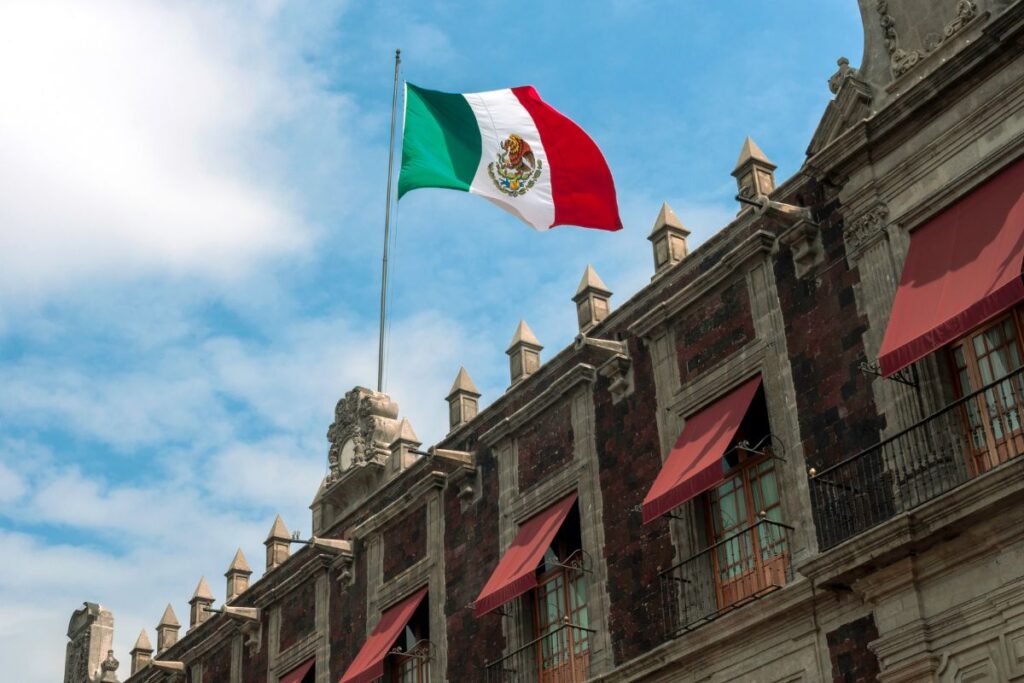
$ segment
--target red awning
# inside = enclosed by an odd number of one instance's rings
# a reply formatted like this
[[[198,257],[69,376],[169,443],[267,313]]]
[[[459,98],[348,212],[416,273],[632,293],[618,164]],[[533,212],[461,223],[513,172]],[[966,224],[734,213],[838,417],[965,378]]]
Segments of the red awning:
[[[480,616],[493,610],[536,586],[536,570],[545,552],[550,546],[556,534],[564,522],[577,498],[577,494],[573,493],[525,522],[482,590],[475,602],[475,615]]]
[[[385,611],[380,620],[341,679],[339,683],[368,683],[384,675],[384,660],[390,650],[424,598],[429,590],[424,587],[409,597]]]
[[[761,382],[760,375],[686,419],[684,427],[642,504],[643,522],[648,523],[706,490],[720,483],[725,477],[721,459],[731,444]]]
[[[888,376],[955,340],[1024,299],[1024,285],[1021,275],[1024,258],[1024,162],[1023,158],[961,199],[911,234],[911,243],[879,355],[882,374]]]
[[[315,663],[315,658],[310,658],[310,659],[280,678],[280,683],[300,683],[313,667]]]

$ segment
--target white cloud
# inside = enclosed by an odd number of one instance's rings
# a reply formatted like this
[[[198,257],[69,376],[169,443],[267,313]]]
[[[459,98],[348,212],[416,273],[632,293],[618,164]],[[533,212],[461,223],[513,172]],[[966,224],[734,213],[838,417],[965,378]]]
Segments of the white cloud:
[[[263,255],[302,248],[308,234],[286,196],[267,180],[261,136],[283,117],[302,92],[258,56],[268,51],[244,51],[259,36],[259,23],[242,21],[213,6],[99,0],[95,2],[11,2],[0,5],[0,111],[0,286],[28,297],[87,276],[131,277],[149,269],[232,277]]]

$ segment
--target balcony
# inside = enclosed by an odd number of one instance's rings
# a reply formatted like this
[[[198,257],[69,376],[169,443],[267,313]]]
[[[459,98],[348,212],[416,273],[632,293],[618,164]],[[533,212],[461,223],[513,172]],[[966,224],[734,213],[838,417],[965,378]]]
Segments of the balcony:
[[[486,683],[582,683],[589,678],[590,654],[590,643],[593,630],[572,624],[567,621],[546,634],[529,642],[503,658],[487,664],[485,670]]]
[[[780,588],[792,579],[790,556],[790,526],[762,519],[744,530],[720,541],[660,574],[661,595],[666,632],[671,637],[692,630]]]
[[[941,495],[1020,455],[1024,450],[1024,429],[1020,412],[1024,399],[1024,367],[954,402],[907,429],[819,473],[811,469],[810,490],[820,549],[825,550]]]

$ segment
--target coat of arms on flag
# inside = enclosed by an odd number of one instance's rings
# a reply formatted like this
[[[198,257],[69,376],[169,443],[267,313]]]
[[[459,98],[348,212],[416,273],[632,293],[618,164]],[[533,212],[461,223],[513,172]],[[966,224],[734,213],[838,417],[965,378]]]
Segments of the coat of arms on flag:
[[[438,92],[406,84],[405,115],[401,168],[399,178],[399,199],[410,190],[427,187],[456,189],[484,196],[536,229],[545,230],[560,224],[610,230],[622,229],[613,180],[604,157],[594,142],[579,126],[543,101],[532,86],[465,94]]]

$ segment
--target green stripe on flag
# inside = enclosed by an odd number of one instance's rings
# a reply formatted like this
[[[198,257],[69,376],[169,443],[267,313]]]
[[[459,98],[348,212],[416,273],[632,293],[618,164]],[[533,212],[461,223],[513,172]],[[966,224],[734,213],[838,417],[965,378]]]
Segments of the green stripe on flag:
[[[481,156],[482,142],[476,119],[466,99],[461,95],[423,89],[407,83],[401,169],[398,184],[398,198],[413,189],[424,187],[448,188],[468,191],[476,172]]]

